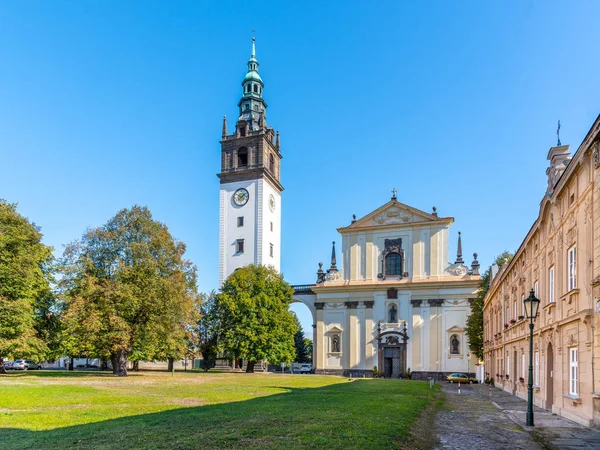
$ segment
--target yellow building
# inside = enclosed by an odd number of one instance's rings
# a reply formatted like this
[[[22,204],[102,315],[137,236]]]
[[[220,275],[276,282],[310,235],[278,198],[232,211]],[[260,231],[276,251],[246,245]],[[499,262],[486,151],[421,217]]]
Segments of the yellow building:
[[[529,356],[529,322],[524,316],[523,302],[532,288],[541,301],[538,316],[535,321],[533,347],[534,401],[536,405],[585,425],[600,425],[600,239],[600,115],[575,153],[572,157],[567,146],[558,145],[549,150],[548,188],[540,204],[539,215],[510,263],[498,269],[492,266],[492,282],[484,303],[484,356],[486,375],[495,379],[495,383],[506,391],[525,399],[527,395]]]

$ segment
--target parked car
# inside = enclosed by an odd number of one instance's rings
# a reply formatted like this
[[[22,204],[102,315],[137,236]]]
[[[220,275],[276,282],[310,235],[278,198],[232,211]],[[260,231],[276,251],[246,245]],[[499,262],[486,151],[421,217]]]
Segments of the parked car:
[[[303,374],[305,373],[308,374],[312,373],[312,365],[310,364],[302,364],[300,368],[300,373]]]
[[[12,367],[13,361],[7,360],[5,361],[4,362],[4,366],[6,370],[10,370]]]
[[[452,374],[447,376],[446,378],[449,383],[454,383],[459,382],[472,384],[472,383],[476,382],[476,378],[468,377],[466,374],[462,373],[454,373]]]
[[[16,360],[12,363],[11,368],[13,370],[41,370],[42,366],[39,364],[33,361],[29,360],[24,360],[20,359],[22,360]]]

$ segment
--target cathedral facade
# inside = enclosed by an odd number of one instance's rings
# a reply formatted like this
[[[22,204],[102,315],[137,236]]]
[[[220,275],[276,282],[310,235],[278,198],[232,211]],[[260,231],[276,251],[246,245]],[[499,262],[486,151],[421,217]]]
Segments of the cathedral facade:
[[[439,217],[435,211],[429,214],[399,202],[394,194],[390,201],[359,220],[353,219],[350,225],[337,229],[342,237],[342,268],[338,269],[334,243],[331,265],[325,272],[320,266],[316,285],[309,288],[314,294],[297,295],[298,299],[313,306],[315,320],[314,341],[314,366],[317,373],[343,374],[350,376],[371,376],[375,368],[380,376],[392,378],[405,377],[410,370],[413,379],[440,378],[454,372],[475,373],[476,358],[470,355],[465,332],[465,323],[470,311],[470,301],[475,297],[480,279],[476,257],[469,268],[462,259],[462,245],[460,233],[458,239],[458,253],[454,263],[449,262],[449,244],[451,217]]]

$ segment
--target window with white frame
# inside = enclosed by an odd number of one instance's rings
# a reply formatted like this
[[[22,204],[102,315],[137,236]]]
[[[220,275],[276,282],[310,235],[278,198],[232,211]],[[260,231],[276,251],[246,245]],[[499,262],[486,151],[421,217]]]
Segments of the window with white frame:
[[[572,246],[568,251],[568,289],[569,291],[576,288],[577,285],[576,280],[576,246]]]
[[[516,322],[517,316],[517,304],[516,299],[513,303],[513,318]]]
[[[525,353],[522,353],[521,369],[521,376],[524,380],[525,376]]]
[[[539,298],[539,282],[536,280],[534,284],[534,294],[536,298]]]
[[[534,376],[534,384],[537,386],[539,386],[539,352],[535,352],[534,359],[535,359]]]
[[[506,371],[505,375],[509,375],[510,373],[510,357],[507,356],[505,359],[506,361]]]
[[[524,304],[525,296],[526,295],[522,294],[521,301],[521,315],[524,316],[525,316],[525,308]]]
[[[554,266],[551,266],[549,270],[549,284],[548,282],[549,288],[549,293],[548,300],[549,298],[549,303],[553,303],[555,300],[555,285],[554,270]]]
[[[578,357],[577,348],[569,348],[570,361],[569,384],[569,394],[577,396],[578,367]]]

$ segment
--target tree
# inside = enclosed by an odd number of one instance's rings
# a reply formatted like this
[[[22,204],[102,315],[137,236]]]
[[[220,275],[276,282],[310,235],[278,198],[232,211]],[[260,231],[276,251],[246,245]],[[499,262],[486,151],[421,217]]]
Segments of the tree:
[[[307,361],[305,362],[312,363],[313,357],[313,342],[311,339],[305,338],[304,341],[307,352]]]
[[[219,323],[215,304],[217,296],[212,290],[209,294],[202,294],[202,302],[200,308],[200,317],[196,328],[198,352],[202,355],[203,365],[204,372],[214,367],[218,354],[218,339]]]
[[[236,358],[247,359],[247,372],[253,372],[255,363],[266,360],[274,364],[292,361],[295,355],[294,344],[294,336],[298,328],[293,315],[288,309],[293,297],[293,290],[272,267],[250,265],[238,269],[228,277],[223,286],[222,292],[216,296],[214,312],[218,318],[218,342],[220,350],[231,354]]]
[[[491,277],[490,268],[484,273],[480,282],[476,298],[471,302],[471,312],[466,321],[465,332],[468,338],[470,350],[476,355],[479,360],[483,360],[483,350],[484,346],[483,337],[483,326],[484,322],[483,317],[483,313],[484,299],[489,289],[491,281]],[[513,256],[510,252],[505,251],[494,260],[499,267],[510,262]]]
[[[173,357],[185,351],[185,326],[193,317],[194,302],[197,295],[195,267],[184,256],[186,246],[173,238],[164,224],[154,220],[147,207],[134,206],[120,211],[103,226],[88,230],[81,239],[67,246],[62,261],[63,275],[60,286],[65,302],[65,311],[62,318],[62,348],[70,355],[93,355],[110,358],[114,374],[126,376],[128,358],[151,360],[169,355]]]
[[[306,346],[306,339],[300,322],[296,315],[292,312],[294,317],[297,329],[296,333],[294,335],[295,359],[295,362],[300,363],[307,363],[312,361],[309,358],[309,354],[308,350]]]
[[[0,372],[5,373],[3,357],[7,355],[42,360],[49,349],[40,336],[38,330],[43,328],[43,324],[38,322],[36,307],[46,298],[51,295],[50,284],[52,280],[52,248],[41,243],[42,235],[39,228],[17,212],[17,206],[0,199]]]

